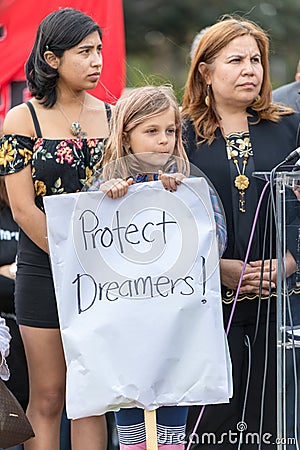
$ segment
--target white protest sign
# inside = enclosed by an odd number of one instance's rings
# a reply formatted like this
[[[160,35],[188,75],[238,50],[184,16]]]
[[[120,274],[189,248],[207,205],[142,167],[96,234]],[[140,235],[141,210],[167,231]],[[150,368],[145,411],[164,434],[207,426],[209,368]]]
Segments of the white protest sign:
[[[46,197],[45,203],[50,251],[63,342],[67,365],[67,412],[70,419],[100,414],[123,407],[139,407],[151,410],[163,405],[180,405],[226,403],[232,395],[231,366],[223,325],[219,273],[219,261],[214,218],[207,183],[203,178],[186,179],[174,193],[167,192],[159,181],[133,185],[123,198],[112,200],[99,191]]]

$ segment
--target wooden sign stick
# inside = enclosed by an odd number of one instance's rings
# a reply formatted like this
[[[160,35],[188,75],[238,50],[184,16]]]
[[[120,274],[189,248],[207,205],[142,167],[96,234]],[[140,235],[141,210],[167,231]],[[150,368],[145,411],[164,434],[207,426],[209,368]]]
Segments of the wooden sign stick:
[[[156,410],[144,410],[145,427],[146,431],[146,449],[149,450],[158,450],[157,432],[156,417]]]

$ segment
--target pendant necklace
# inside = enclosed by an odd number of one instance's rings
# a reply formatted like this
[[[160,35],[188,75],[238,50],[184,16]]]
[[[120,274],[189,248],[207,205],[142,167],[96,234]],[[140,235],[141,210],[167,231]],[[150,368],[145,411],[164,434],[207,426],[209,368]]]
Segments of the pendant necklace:
[[[229,140],[229,139],[229,135],[226,139],[226,148],[228,159],[232,160],[237,170],[238,175],[235,177],[234,182],[235,187],[238,189],[239,195],[239,211],[245,214],[246,210],[245,191],[248,187],[250,183],[250,181],[245,172],[249,157],[252,155],[252,151],[250,141],[248,135],[246,138],[245,136],[241,137],[235,141],[236,143],[240,142],[241,144],[239,147],[233,143],[233,139]],[[242,169],[240,169],[238,159],[237,160],[238,155],[243,156]],[[231,134],[230,138],[232,138]]]
[[[85,95],[82,105],[78,118],[78,120],[74,122],[72,122],[66,114],[63,109],[59,102],[57,102],[57,105],[60,111],[67,121],[69,123],[71,122],[70,131],[72,135],[78,138],[83,138],[87,136],[87,133],[82,131],[80,120],[81,115],[84,109],[86,97]]]

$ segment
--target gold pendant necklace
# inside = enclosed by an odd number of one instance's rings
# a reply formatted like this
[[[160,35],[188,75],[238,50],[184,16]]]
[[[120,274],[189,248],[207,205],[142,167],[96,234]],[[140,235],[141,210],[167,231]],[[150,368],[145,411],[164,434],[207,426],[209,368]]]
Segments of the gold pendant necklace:
[[[76,121],[72,122],[66,114],[63,109],[59,102],[57,100],[57,105],[60,111],[63,115],[69,124],[71,122],[71,126],[70,127],[70,131],[72,135],[78,138],[82,138],[86,137],[87,133],[83,132],[81,127],[80,120],[81,115],[84,109],[86,97],[85,95],[82,105],[78,118],[78,121]]]
[[[246,210],[245,191],[248,187],[250,183],[249,178],[245,174],[246,166],[248,162],[249,157],[251,153],[251,147],[249,150],[249,138],[243,138],[243,142],[245,145],[244,149],[237,147],[236,145],[229,141],[228,137],[226,137],[226,147],[228,158],[232,160],[237,170],[238,174],[234,180],[234,186],[238,189],[239,195],[239,211],[245,214]],[[237,158],[240,151],[243,153],[242,170],[241,172]]]

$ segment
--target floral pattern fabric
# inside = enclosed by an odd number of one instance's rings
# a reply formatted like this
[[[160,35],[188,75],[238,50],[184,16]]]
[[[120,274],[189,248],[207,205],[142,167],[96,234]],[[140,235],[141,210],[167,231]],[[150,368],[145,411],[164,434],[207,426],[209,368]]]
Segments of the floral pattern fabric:
[[[18,172],[23,169],[29,164],[31,164],[32,175],[36,196],[41,197],[49,195],[79,192],[82,188],[88,178],[92,175],[94,166],[100,159],[102,154],[104,142],[104,138],[84,139],[73,139],[57,140],[38,138],[34,138],[18,135],[3,135],[0,141],[0,175],[6,175]]]

